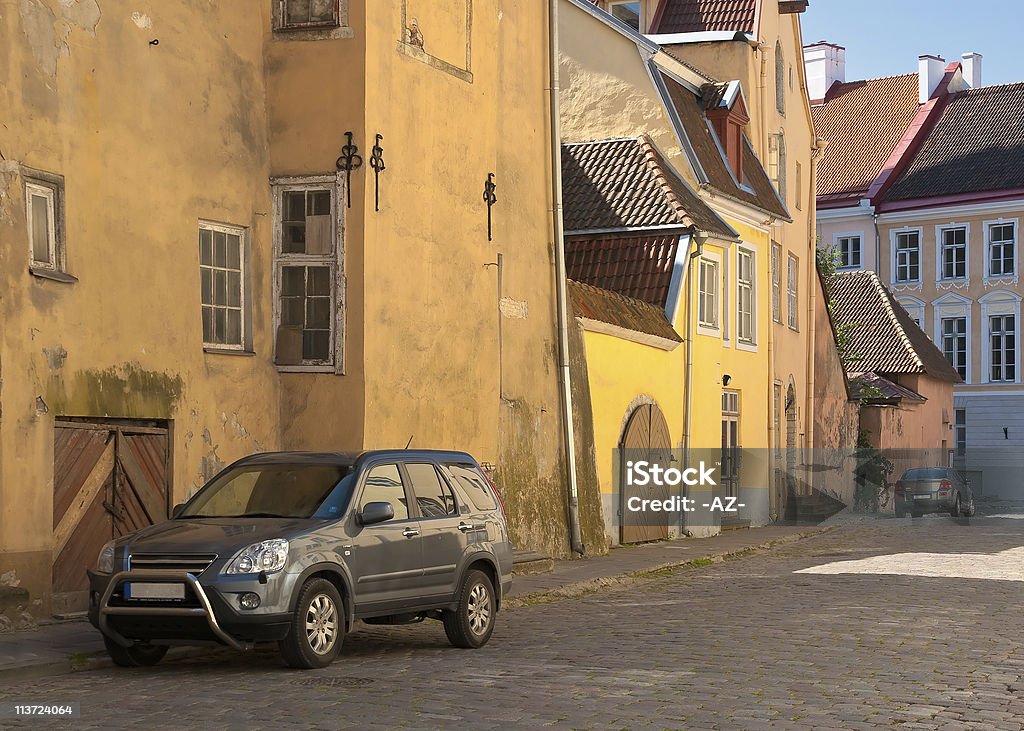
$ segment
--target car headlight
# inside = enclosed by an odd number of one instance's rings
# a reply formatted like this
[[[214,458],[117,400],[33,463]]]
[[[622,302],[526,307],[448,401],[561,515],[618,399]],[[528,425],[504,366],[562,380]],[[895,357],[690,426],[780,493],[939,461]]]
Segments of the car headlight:
[[[98,556],[96,565],[98,573],[103,573],[110,574],[114,573],[115,541],[112,540],[105,544],[102,548]]]
[[[224,570],[225,574],[249,574],[263,572],[271,573],[279,571],[284,567],[288,557],[288,541],[283,539],[274,539],[250,545],[237,554]]]

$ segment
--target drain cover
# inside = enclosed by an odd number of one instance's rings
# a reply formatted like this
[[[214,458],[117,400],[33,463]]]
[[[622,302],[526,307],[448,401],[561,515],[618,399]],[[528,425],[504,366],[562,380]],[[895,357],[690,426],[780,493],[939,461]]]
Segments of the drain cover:
[[[375,680],[368,678],[328,676],[326,677],[315,677],[291,681],[291,685],[302,686],[330,686],[335,687],[339,686],[346,687],[362,686],[370,684]]]

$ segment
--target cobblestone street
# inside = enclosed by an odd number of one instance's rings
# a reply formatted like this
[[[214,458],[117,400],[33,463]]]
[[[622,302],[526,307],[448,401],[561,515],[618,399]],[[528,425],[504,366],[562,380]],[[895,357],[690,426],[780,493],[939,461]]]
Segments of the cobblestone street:
[[[834,728],[1023,729],[1024,645],[1017,630],[1024,591],[1020,570],[1002,580],[957,577],[973,563],[1024,544],[1024,520],[976,518],[968,526],[937,516],[914,521],[887,520],[851,526],[773,550],[715,564],[656,575],[648,583],[570,600],[524,606],[502,613],[491,643],[479,652],[451,649],[436,621],[400,628],[362,628],[347,640],[341,659],[325,671],[287,671],[271,650],[244,656],[224,651],[138,670],[102,669],[0,687],[0,701],[80,703],[81,717],[51,725],[78,728],[539,728]],[[904,553],[965,554],[947,579],[930,563],[925,576],[916,576],[912,555],[853,565],[859,573],[794,573],[805,568]],[[17,728],[40,728],[46,721],[9,722]]]

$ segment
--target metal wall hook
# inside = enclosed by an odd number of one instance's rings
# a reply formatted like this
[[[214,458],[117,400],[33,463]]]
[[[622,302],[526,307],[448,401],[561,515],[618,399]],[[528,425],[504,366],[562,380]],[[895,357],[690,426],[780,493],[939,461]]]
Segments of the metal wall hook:
[[[337,169],[346,171],[346,189],[347,207],[351,209],[351,172],[361,167],[363,161],[361,156],[358,153],[358,146],[353,143],[353,132],[349,131],[345,133],[348,141],[343,147],[341,151],[341,157],[337,158],[336,165]]]
[[[382,135],[378,133],[375,137],[375,144],[372,150],[370,164],[374,171],[375,175],[375,211],[379,211],[379,179],[380,173],[387,169],[383,157],[383,149],[380,143],[383,139]]]
[[[489,173],[485,182],[483,198],[487,206],[487,215],[488,241],[492,241],[492,206],[498,201],[495,193],[497,185],[494,182],[495,173]]]

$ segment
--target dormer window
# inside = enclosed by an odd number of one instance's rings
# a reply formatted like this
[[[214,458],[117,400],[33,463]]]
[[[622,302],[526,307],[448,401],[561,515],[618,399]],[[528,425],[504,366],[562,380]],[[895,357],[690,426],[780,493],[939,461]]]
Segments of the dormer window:
[[[744,130],[749,118],[739,81],[732,81],[723,85],[709,85],[704,88],[704,98],[707,105],[706,114],[716,133],[730,167],[739,185],[744,185],[743,164]]]
[[[616,18],[620,20],[639,32],[641,32],[643,8],[643,3],[637,0],[631,1],[609,2],[608,7],[609,12]]]

